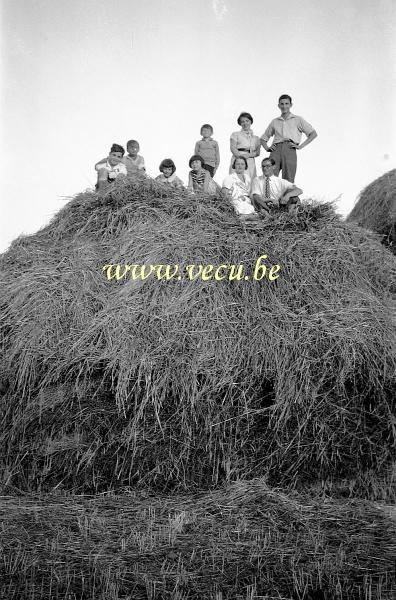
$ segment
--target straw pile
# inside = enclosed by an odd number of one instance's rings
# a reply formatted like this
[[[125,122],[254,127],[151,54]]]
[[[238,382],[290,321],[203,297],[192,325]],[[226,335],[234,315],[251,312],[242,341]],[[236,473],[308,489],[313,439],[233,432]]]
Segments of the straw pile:
[[[237,483],[226,489],[194,496],[141,498],[135,494],[121,497],[106,496],[93,499],[85,497],[0,498],[0,515],[3,522],[2,543],[4,558],[0,563],[0,579],[3,583],[3,597],[9,600],[23,598],[27,600],[77,599],[114,600],[250,600],[257,599],[312,600],[357,599],[392,600],[395,592],[396,524],[379,509],[362,501],[345,502],[311,499],[297,494],[289,495],[270,489],[260,479],[246,483]]]
[[[306,204],[295,219],[281,212],[268,222],[244,226],[222,200],[189,195],[186,191],[169,191],[150,180],[119,182],[104,199],[89,191],[72,199],[47,227],[32,236],[18,239],[1,258],[0,343],[3,358],[0,439],[3,480],[7,490],[65,490],[89,493],[135,485],[158,490],[174,488],[192,490],[265,475],[272,485],[300,486],[318,480],[330,488],[334,481],[348,480],[349,491],[370,497],[390,497],[392,480],[384,478],[394,454],[395,325],[392,321],[396,272],[394,257],[363,231],[339,221],[331,205]],[[250,276],[259,256],[267,254],[266,265],[281,265],[277,280],[246,281],[158,280],[106,279],[103,264],[242,264]]]
[[[390,246],[394,253],[396,253],[396,239],[395,234],[396,212],[396,168],[386,173],[367,186],[361,193],[356,204],[348,217],[348,222],[355,222],[361,226],[383,235],[385,244]]]

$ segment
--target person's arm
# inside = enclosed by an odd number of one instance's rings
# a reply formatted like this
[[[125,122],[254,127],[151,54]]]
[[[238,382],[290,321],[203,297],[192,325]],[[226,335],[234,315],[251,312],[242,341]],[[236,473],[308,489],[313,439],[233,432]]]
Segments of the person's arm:
[[[279,200],[280,205],[281,204],[286,204],[291,197],[298,196],[302,194],[303,193],[302,189],[299,188],[293,184],[292,185],[292,186],[287,188],[283,193]]]
[[[106,158],[102,159],[95,164],[95,170],[98,171],[105,166],[107,161],[107,157],[104,157]]]
[[[299,150],[305,147],[313,141],[317,136],[317,131],[313,128],[311,124],[301,117],[299,117],[298,126],[298,131],[305,134],[306,138],[304,142],[300,144],[292,143],[291,147]]]
[[[261,142],[260,138],[257,138],[257,141],[255,149],[252,152],[251,150],[250,156],[253,157],[257,157],[260,155],[261,149]]]
[[[263,209],[269,213],[269,208],[273,207],[273,202],[269,200],[265,200],[262,195],[261,192],[258,180],[259,179],[255,178],[252,184],[252,195],[253,201],[255,208]]]
[[[260,139],[261,144],[265,150],[266,152],[270,152],[276,148],[273,144],[269,145],[268,144],[269,139],[274,136],[275,131],[274,130],[273,122],[271,122]]]
[[[231,136],[230,141],[230,148],[231,152],[235,158],[239,157],[243,157],[248,158],[249,156],[249,152],[241,151],[240,152],[237,148],[237,133],[233,133]]]
[[[199,155],[199,141],[197,141],[195,145],[194,151],[194,155]]]
[[[312,130],[308,135],[306,139],[303,143],[299,144],[297,144],[293,142],[290,146],[291,148],[295,148],[296,150],[300,150],[307,146],[309,144],[317,137],[317,133],[316,130]]]
[[[261,195],[257,194],[253,194],[253,201],[256,208],[262,209],[266,211],[267,212],[269,212],[269,209],[273,207],[273,202],[270,200],[265,200]]]
[[[208,192],[209,181],[210,179],[210,174],[209,172],[205,170],[205,177],[203,187],[203,192],[206,193]]]
[[[192,192],[194,191],[193,188],[193,182],[191,173],[190,171],[188,178],[188,187],[187,189]]]
[[[215,144],[215,164],[214,173],[216,173],[220,163],[220,157],[219,146],[217,142]]]

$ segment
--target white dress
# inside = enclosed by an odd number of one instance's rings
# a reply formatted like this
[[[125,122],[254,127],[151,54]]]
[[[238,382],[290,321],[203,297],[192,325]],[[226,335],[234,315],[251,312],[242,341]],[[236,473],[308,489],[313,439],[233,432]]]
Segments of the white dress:
[[[260,138],[258,136],[254,135],[252,130],[247,131],[241,130],[231,134],[230,143],[231,153],[234,149],[241,152],[246,151],[251,151],[256,152],[260,150],[261,146]],[[248,165],[248,172],[251,179],[257,176],[256,170],[255,157],[246,157]],[[236,156],[232,155],[229,172],[231,173],[235,171],[232,167],[235,157]]]
[[[235,172],[234,172],[225,178],[222,187],[230,190],[231,194],[230,200],[235,209],[236,212],[243,215],[256,213],[250,198],[251,188],[251,178],[246,170],[244,174],[245,181],[243,182]]]

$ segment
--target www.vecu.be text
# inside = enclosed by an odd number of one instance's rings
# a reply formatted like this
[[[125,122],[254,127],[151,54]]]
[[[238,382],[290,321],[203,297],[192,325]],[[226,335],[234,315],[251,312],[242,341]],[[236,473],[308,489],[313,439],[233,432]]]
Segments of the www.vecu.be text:
[[[108,281],[113,280],[117,281],[138,280],[143,281],[151,278],[160,281],[168,281],[175,280],[180,281],[184,279],[192,281],[197,280],[208,281],[212,280],[219,281],[261,281],[266,279],[269,281],[275,281],[279,276],[279,272],[281,268],[280,264],[271,265],[264,262],[269,258],[265,254],[258,257],[252,269],[246,271],[244,263],[234,264],[228,264],[224,263],[219,265],[207,264],[189,264],[184,266],[179,264],[170,265],[168,264],[122,264],[120,263],[104,265],[102,269]]]

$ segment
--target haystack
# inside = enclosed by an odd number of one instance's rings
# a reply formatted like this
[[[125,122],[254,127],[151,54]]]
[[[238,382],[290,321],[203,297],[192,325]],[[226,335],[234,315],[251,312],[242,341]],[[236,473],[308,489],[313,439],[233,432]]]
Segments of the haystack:
[[[347,220],[350,222],[354,222],[363,227],[364,227],[384,236],[384,241],[387,245],[391,245],[392,250],[396,253],[396,238],[395,234],[396,212],[396,169],[393,169],[375,180],[366,187],[361,193]]]
[[[390,467],[394,451],[395,325],[392,321],[396,267],[394,258],[365,232],[341,222],[330,204],[305,203],[295,219],[283,212],[260,224],[243,224],[221,199],[192,196],[186,191],[168,191],[149,179],[119,182],[103,199],[91,191],[76,196],[36,235],[17,239],[1,258],[1,315],[2,385],[0,438],[3,480],[7,490],[65,490],[89,493],[135,485],[158,490],[210,488],[220,483],[265,476],[270,484],[296,486],[318,481],[323,485],[348,480],[348,485],[363,495],[386,496],[388,491],[377,482]],[[225,266],[221,274],[244,267],[242,278],[198,278],[188,279],[186,266]],[[179,265],[181,275],[168,280],[150,276],[142,280],[130,265]],[[107,265],[121,265],[118,281],[113,270]],[[254,274],[258,259],[263,269]]]

